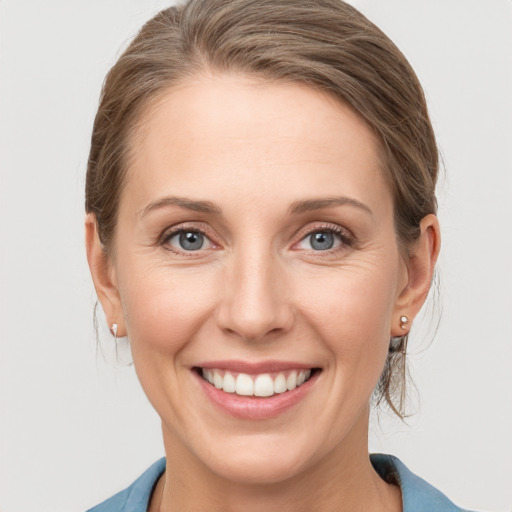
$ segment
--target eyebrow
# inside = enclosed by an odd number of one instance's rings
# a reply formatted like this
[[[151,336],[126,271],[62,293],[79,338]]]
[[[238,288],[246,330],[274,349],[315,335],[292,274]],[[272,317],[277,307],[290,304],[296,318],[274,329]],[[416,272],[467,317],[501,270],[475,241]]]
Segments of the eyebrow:
[[[213,203],[209,201],[193,200],[188,198],[172,196],[164,197],[152,202],[143,209],[140,214],[141,218],[142,218],[151,212],[158,209],[170,206],[176,206],[194,211],[203,213],[218,214],[222,213],[221,209]]]
[[[291,204],[288,210],[290,214],[298,214],[321,209],[347,205],[361,209],[373,215],[372,210],[365,204],[355,199],[347,197],[341,196],[339,197],[335,197],[316,199],[312,199],[296,201]]]
[[[173,196],[168,196],[152,202],[142,210],[140,216],[142,218],[151,212],[158,209],[170,206],[176,206],[198,212],[221,215],[223,211],[211,201],[194,200],[189,198]],[[311,199],[295,201],[288,207],[288,214],[298,214],[317,210],[321,209],[347,205],[359,208],[373,215],[373,213],[368,206],[361,202],[352,198],[342,196],[336,197],[317,199]]]

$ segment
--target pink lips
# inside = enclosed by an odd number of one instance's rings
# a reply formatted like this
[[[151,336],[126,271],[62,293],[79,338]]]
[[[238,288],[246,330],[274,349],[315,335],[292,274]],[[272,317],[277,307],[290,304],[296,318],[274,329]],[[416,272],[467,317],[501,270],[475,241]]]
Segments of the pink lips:
[[[198,364],[198,367],[210,369],[222,369],[239,373],[255,374],[270,373],[295,369],[309,369],[313,366],[300,363],[292,362],[269,361],[265,361],[257,363],[251,363],[243,361],[234,360],[226,361],[210,361]]]
[[[262,398],[254,396],[241,396],[234,393],[230,393],[217,388],[205,380],[195,369],[194,374],[198,383],[211,402],[225,412],[237,418],[252,420],[261,420],[274,418],[301,402],[315,384],[320,372],[316,372],[305,382],[294,389],[268,397]],[[268,361],[257,363],[250,363],[242,361],[209,361],[196,365],[200,368],[224,370],[235,373],[243,373],[251,375],[272,374],[294,370],[310,370],[312,366],[299,363],[289,362]]]

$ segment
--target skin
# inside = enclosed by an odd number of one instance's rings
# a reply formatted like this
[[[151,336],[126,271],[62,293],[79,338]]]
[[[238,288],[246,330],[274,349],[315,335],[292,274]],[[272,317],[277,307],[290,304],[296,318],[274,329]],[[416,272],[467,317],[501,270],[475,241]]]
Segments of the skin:
[[[377,138],[356,113],[337,100],[300,84],[270,83],[234,74],[204,75],[169,90],[146,111],[134,135],[126,183],[122,191],[113,252],[106,256],[98,239],[93,215],[85,220],[88,258],[99,299],[109,322],[119,323],[119,336],[129,335],[136,371],[147,396],[161,417],[168,466],[155,491],[149,510],[278,511],[401,511],[400,490],[380,480],[368,460],[369,399],[383,368],[391,336],[401,336],[400,315],[407,315],[411,323],[426,298],[439,248],[439,226],[433,214],[422,219],[420,237],[405,259],[398,245],[394,228],[392,195],[380,169]],[[300,403],[274,418],[257,421],[232,417],[209,402],[191,368],[201,361],[234,359],[252,362],[272,360],[301,362],[323,370]],[[205,243],[199,251],[184,251],[170,229],[204,230]],[[342,230],[330,251],[312,249],[309,234],[329,230]],[[290,213],[291,206],[302,200],[348,198],[350,202]],[[198,211],[162,200],[171,196],[212,203],[219,212]]]

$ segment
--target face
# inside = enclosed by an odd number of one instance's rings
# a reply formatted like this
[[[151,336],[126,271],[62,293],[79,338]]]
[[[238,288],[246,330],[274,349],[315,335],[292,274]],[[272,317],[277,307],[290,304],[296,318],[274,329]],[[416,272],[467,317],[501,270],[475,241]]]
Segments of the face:
[[[367,448],[368,400],[384,366],[390,340],[401,313],[409,273],[398,248],[394,227],[392,197],[379,165],[377,140],[367,126],[351,109],[326,95],[299,84],[263,82],[236,75],[202,77],[168,91],[145,115],[132,141],[134,149],[121,199],[110,271],[114,291],[111,300],[122,333],[129,336],[136,369],[145,392],[162,419],[165,444],[190,463],[220,477],[238,481],[271,482],[289,478]]]

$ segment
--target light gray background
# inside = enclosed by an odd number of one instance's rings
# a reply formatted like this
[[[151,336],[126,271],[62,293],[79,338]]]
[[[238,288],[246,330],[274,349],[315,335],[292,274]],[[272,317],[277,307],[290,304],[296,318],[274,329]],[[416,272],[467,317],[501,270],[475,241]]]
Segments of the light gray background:
[[[59,512],[84,510],[130,483],[143,470],[163,453],[158,419],[141,393],[132,368],[117,365],[111,352],[97,355],[92,320],[94,297],[83,250],[83,185],[90,133],[102,79],[123,46],[141,24],[166,3],[160,0],[47,0],[4,0],[0,1],[1,272],[0,437],[0,511],[5,512]],[[421,398],[407,427],[384,414],[372,426],[371,450],[393,453],[463,506],[490,511],[512,510],[512,65],[512,3],[508,0],[358,0],[353,3],[385,30],[411,60],[425,88],[447,171],[439,187],[443,248],[440,266],[443,321],[431,346],[427,319],[412,340],[413,373]],[[102,329],[103,346],[111,346],[110,336]]]

